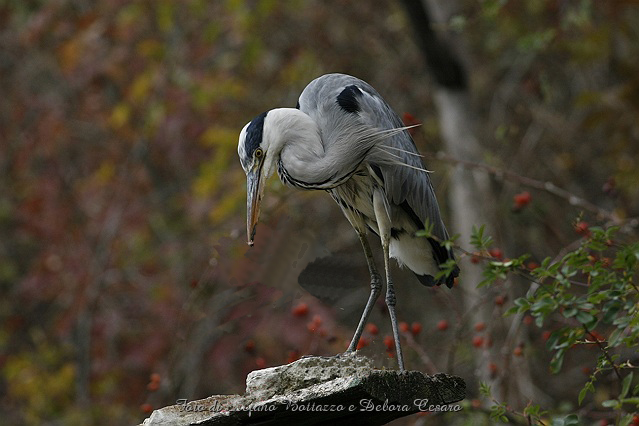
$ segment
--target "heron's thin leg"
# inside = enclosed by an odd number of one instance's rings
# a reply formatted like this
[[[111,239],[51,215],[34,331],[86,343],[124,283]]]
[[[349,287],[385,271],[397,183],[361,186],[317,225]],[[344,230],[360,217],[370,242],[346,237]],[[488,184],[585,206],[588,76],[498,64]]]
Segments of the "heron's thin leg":
[[[383,249],[386,278],[386,304],[388,308],[390,318],[395,342],[398,364],[400,371],[405,371],[404,367],[403,356],[400,341],[400,337],[398,323],[395,310],[396,302],[396,298],[391,276],[389,259],[390,255],[389,252],[391,225],[386,206],[386,201],[385,196],[380,189],[373,192],[373,204],[380,237]]]
[[[348,352],[356,350],[359,341],[370,314],[381,292],[381,277],[377,271],[371,249],[366,236],[365,231],[355,228],[360,239],[366,258],[371,278],[371,292],[359,323],[347,351]]]
[[[398,323],[395,310],[396,302],[396,298],[393,284],[390,273],[389,256],[389,241],[384,242],[382,242],[384,254],[384,258],[386,274],[386,283],[387,287],[386,292],[386,299],[385,299],[388,309],[392,327],[396,349],[398,364],[400,371],[405,371],[403,357],[400,341],[400,337]]]

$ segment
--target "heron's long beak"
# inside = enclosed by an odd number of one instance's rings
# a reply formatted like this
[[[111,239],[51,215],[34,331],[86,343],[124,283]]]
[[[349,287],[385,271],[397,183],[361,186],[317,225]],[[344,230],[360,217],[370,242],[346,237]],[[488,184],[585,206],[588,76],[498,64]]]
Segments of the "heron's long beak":
[[[264,191],[264,186],[261,177],[261,167],[254,167],[247,175],[247,236],[248,240],[247,242],[249,246],[253,246],[254,242],[254,236],[256,232],[256,226],[259,218],[260,206],[261,201]]]

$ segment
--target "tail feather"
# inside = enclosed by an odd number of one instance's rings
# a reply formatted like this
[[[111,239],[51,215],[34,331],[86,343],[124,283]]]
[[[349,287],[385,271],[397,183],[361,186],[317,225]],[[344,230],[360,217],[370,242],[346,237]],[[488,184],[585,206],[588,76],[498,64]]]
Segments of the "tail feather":
[[[456,265],[450,274],[437,280],[431,275],[416,275],[419,280],[423,285],[431,287],[435,285],[440,285],[444,283],[450,288],[452,288],[454,283],[454,279],[459,276],[460,268]],[[440,265],[446,262],[450,259],[455,260],[452,250],[448,250],[435,239],[429,237],[428,240],[432,248],[433,257],[436,263]]]

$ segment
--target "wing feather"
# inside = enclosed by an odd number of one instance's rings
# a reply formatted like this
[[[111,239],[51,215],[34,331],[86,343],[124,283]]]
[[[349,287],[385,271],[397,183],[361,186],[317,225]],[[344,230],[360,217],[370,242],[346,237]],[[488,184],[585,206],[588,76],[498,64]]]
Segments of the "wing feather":
[[[363,161],[374,167],[376,173],[381,174],[388,203],[391,207],[391,221],[395,223],[409,217],[416,230],[423,228],[426,221],[433,225],[433,235],[442,241],[449,237],[441,217],[438,204],[431,180],[413,140],[399,117],[372,86],[357,78],[342,74],[327,74],[312,81],[301,94],[299,101],[299,107],[319,124],[325,149],[343,150],[345,156],[349,147],[342,135],[354,133],[353,126],[361,126],[361,131],[379,139]],[[452,257],[452,253],[448,253],[440,247],[433,247],[433,252],[441,263]]]

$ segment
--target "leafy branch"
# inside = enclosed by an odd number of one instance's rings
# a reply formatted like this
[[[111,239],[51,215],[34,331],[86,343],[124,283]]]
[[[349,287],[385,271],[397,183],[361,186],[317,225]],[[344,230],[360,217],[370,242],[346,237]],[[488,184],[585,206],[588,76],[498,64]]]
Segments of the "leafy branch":
[[[612,371],[620,384],[619,397],[603,401],[602,407],[612,409],[619,413],[619,424],[629,424],[635,413],[622,412],[625,405],[639,407],[639,385],[632,387],[633,373],[624,374],[624,370],[635,369],[628,358],[624,361],[615,349],[623,345],[629,348],[639,347],[639,295],[634,279],[639,263],[639,243],[617,243],[619,228],[614,226],[609,228],[592,227],[578,245],[556,261],[546,258],[540,266],[528,272],[534,284],[526,296],[516,299],[512,308],[505,315],[529,313],[540,327],[550,320],[563,324],[548,336],[546,346],[553,354],[549,367],[554,374],[561,372],[565,355],[571,348],[581,344],[595,344],[600,352],[595,371],[579,393],[578,402],[582,404],[588,392],[595,392],[596,376],[605,371]],[[510,273],[521,274],[527,255],[503,261],[487,260],[484,269],[485,280],[479,285],[488,286],[506,279]],[[483,234],[483,228],[474,228],[471,241],[478,250],[486,250],[491,239]],[[495,418],[503,421],[504,406],[497,403],[493,407]],[[562,419],[563,424],[579,424],[576,415]],[[609,333],[607,339],[601,333]]]

